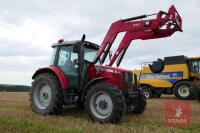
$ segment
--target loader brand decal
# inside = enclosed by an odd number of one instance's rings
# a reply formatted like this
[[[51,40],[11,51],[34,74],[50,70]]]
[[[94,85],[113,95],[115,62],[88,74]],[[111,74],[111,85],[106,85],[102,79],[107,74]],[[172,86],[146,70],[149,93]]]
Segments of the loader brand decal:
[[[145,78],[150,79],[169,79],[178,78],[182,78],[183,76],[183,72],[167,72],[165,73],[160,73],[146,74],[141,74],[141,79],[147,79]]]
[[[121,73],[116,70],[107,68],[100,68],[96,67],[96,70],[99,71],[105,72],[116,73],[118,74]]]
[[[190,124],[189,119],[190,121],[190,103],[191,102],[187,101],[182,102],[184,101],[169,100],[171,101],[166,101],[165,104],[165,124],[169,126],[189,126]]]
[[[134,27],[140,26],[140,23],[137,23],[133,24],[133,28]]]

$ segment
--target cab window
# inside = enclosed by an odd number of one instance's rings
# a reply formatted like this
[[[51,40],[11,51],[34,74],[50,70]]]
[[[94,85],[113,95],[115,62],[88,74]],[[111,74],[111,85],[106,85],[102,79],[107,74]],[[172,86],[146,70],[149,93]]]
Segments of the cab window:
[[[200,74],[200,61],[198,60],[193,60],[195,61],[191,61],[190,64],[190,69],[192,73],[196,74]]]

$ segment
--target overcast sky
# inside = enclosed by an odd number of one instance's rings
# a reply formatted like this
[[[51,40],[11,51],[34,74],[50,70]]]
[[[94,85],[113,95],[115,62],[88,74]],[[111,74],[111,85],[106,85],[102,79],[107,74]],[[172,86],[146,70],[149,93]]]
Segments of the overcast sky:
[[[31,76],[38,67],[48,66],[51,54],[51,45],[60,38],[64,38],[68,40],[80,39],[85,32],[87,40],[100,44],[102,41],[111,23],[120,19],[146,14],[156,13],[160,10],[167,11],[172,4],[175,5],[183,20],[183,33],[179,32],[175,33],[172,37],[168,38],[152,40],[142,41],[137,40],[132,42],[122,63],[121,67],[128,69],[134,69],[139,67],[142,62],[155,60],[159,57],[161,58],[167,56],[177,55],[196,56],[200,56],[200,28],[199,24],[200,18],[200,0],[161,0],[157,1],[143,0],[98,0],[40,0],[0,0],[0,84],[20,84],[31,85]]]

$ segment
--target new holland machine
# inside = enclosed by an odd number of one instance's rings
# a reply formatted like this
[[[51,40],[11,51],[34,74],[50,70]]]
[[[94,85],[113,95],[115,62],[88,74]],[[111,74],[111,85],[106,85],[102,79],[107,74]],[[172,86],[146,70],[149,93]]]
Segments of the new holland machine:
[[[163,59],[159,59],[156,61],[154,61],[148,65],[144,66],[142,70],[136,70],[132,72],[140,77],[140,78],[139,82],[145,93],[147,98],[158,97],[160,97],[162,93],[165,94],[175,94],[175,96],[179,99],[189,100],[190,99],[196,98],[198,94],[198,90],[200,86],[199,82],[200,76],[200,57],[193,57],[189,58],[183,55],[179,55],[181,56],[175,56],[165,57],[163,61]]]
[[[53,53],[50,66],[38,69],[33,76],[32,88],[30,94],[30,101],[32,110],[38,114],[47,115],[62,113],[63,105],[75,105],[84,107],[90,119],[97,122],[104,123],[114,123],[120,120],[123,113],[127,112],[135,114],[140,114],[145,110],[146,104],[146,98],[142,91],[137,87],[139,86],[133,84],[133,80],[132,71],[118,68],[132,40],[140,39],[144,40],[168,37],[177,31],[182,31],[182,20],[174,6],[170,6],[168,12],[160,11],[156,14],[139,16],[126,19],[122,19],[112,23],[105,37],[100,46],[94,43],[85,40],[85,36],[84,34],[81,40],[69,41],[60,40],[52,46],[53,48]],[[119,32],[126,32],[115,53],[112,56],[110,49]],[[155,16],[154,19],[146,19],[150,16]],[[105,59],[109,60],[107,65],[105,65]],[[112,66],[116,63],[116,67]]]

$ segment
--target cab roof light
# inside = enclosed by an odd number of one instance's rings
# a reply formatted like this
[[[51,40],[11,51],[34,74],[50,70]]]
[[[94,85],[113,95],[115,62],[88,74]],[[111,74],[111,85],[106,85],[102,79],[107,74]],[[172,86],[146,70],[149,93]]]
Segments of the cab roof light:
[[[60,43],[64,42],[64,39],[62,38],[58,40],[58,43]]]

